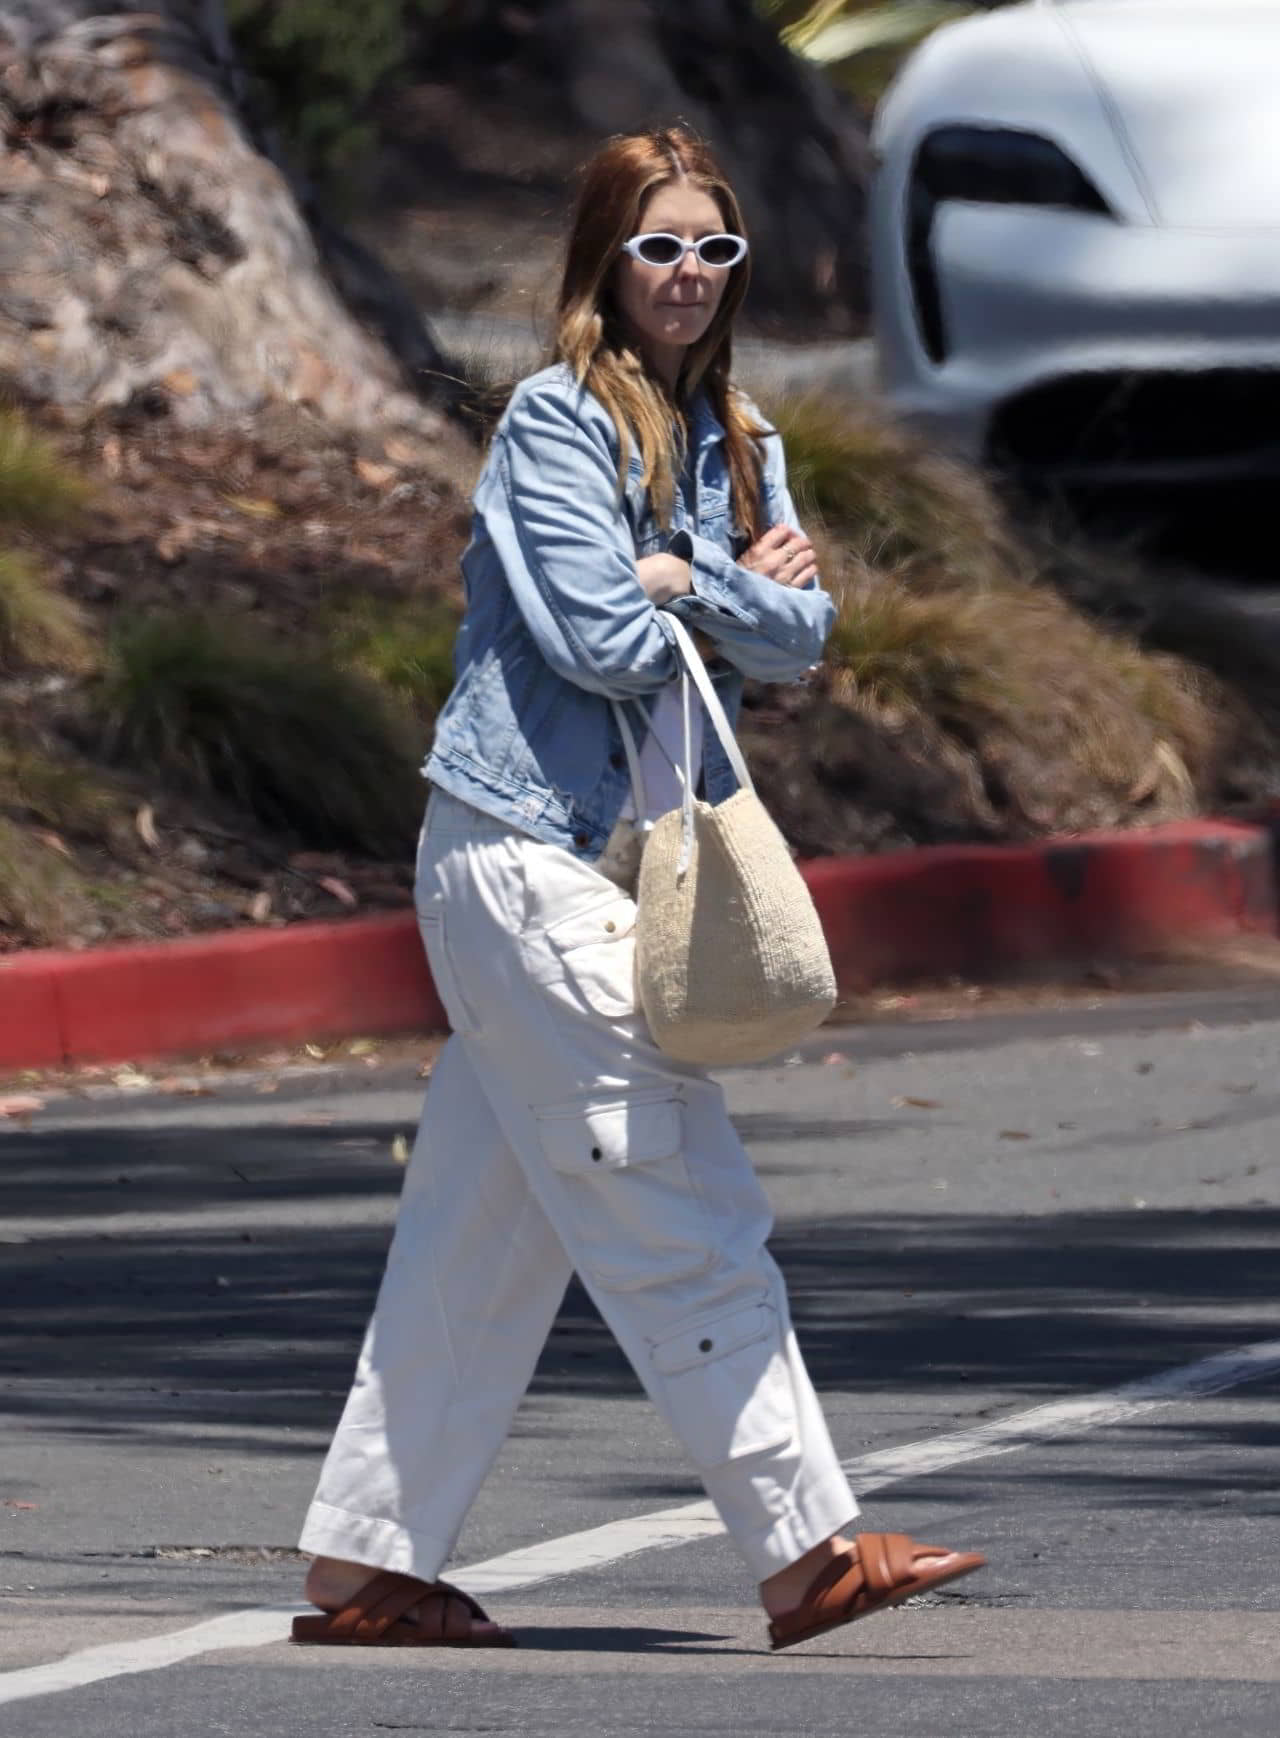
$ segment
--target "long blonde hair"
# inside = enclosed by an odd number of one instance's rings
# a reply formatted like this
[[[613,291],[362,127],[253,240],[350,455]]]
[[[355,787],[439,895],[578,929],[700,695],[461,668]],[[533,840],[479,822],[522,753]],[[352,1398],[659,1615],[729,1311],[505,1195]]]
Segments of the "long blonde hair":
[[[568,240],[558,304],[553,360],[565,363],[611,414],[620,442],[619,486],[634,446],[642,459],[644,483],[662,525],[671,524],[678,460],[682,465],[687,438],[684,410],[698,386],[703,386],[726,436],[733,513],[738,527],[753,540],[763,533],[761,428],[730,385],[732,322],[745,296],[750,268],[746,259],[732,268],[715,315],[703,337],[688,349],[674,401],[648,366],[621,321],[610,288],[623,243],[636,233],[646,199],[661,187],[682,180],[714,198],[728,232],[745,235],[739,203],[703,141],[681,127],[648,133],[618,136],[606,142],[584,167]]]

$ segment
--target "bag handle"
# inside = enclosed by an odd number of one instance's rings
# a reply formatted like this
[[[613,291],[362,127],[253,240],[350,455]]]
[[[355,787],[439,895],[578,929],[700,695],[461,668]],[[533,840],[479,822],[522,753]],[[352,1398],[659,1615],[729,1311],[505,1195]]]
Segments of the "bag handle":
[[[732,728],[703,661],[689,632],[676,616],[668,612],[667,619],[674,631],[676,645],[682,656],[683,666],[682,681],[692,680],[740,787],[754,793],[755,787]],[[689,736],[686,732],[686,753],[689,747]]]
[[[694,794],[697,782],[692,758],[691,683],[696,690],[740,788],[754,793],[755,786],[726,714],[691,635],[678,618],[668,613],[665,617],[673,632],[673,642],[679,656],[683,721],[683,770],[675,768],[682,787],[682,848],[677,872],[682,876],[691,865],[694,833]],[[632,727],[621,703],[612,702],[627,756],[638,829],[643,833],[651,829],[652,821],[647,818],[645,791],[641,760]]]

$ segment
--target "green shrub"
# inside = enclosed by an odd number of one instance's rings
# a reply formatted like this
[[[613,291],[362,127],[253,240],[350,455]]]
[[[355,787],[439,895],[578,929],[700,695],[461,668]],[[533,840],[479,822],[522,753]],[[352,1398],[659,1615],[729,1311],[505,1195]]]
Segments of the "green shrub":
[[[418,721],[432,724],[452,688],[454,646],[460,619],[456,605],[435,599],[419,599],[398,603],[364,597],[345,604],[334,619],[331,636],[335,654],[344,667],[352,668],[404,702]]]
[[[445,0],[294,0],[229,0],[228,13],[238,54],[251,73],[297,164],[310,176],[337,191],[350,191],[378,138],[372,100],[405,65],[413,22],[441,10]]]
[[[282,827],[319,848],[350,848],[377,855],[394,855],[408,848],[421,812],[422,789],[416,770],[421,745],[373,683],[316,652],[300,650],[195,615],[134,621],[115,635],[99,700],[109,752],[194,790],[211,792],[239,803],[268,825]]]

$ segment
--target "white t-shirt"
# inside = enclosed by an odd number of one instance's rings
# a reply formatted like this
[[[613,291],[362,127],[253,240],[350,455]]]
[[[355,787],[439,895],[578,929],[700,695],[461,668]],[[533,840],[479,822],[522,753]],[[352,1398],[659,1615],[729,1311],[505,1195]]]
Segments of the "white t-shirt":
[[[680,684],[678,680],[662,689],[653,708],[649,730],[640,746],[640,765],[644,786],[646,810],[643,820],[653,821],[682,803],[682,785],[683,753],[683,713]],[[702,762],[704,736],[702,706],[695,692],[690,704],[692,762],[696,787]],[[634,795],[630,793],[622,812],[624,818],[635,819]],[[636,711],[632,709],[629,717],[634,720]]]

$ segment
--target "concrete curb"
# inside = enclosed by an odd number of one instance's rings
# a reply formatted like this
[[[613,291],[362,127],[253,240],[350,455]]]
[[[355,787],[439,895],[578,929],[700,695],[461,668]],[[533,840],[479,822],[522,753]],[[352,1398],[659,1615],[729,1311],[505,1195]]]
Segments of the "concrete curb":
[[[1096,834],[1023,846],[929,847],[869,858],[817,860],[805,866],[805,876],[821,914],[842,991],[856,993],[880,983],[955,976],[985,979],[1015,968],[1148,954],[1192,938],[1276,932],[1278,912],[1272,828],[1225,822],[1187,822],[1130,833]],[[0,959],[0,1067],[11,1069],[189,1055],[318,1037],[443,1029],[445,1016],[427,971],[412,911],[330,924],[305,924],[79,952],[33,951]]]

